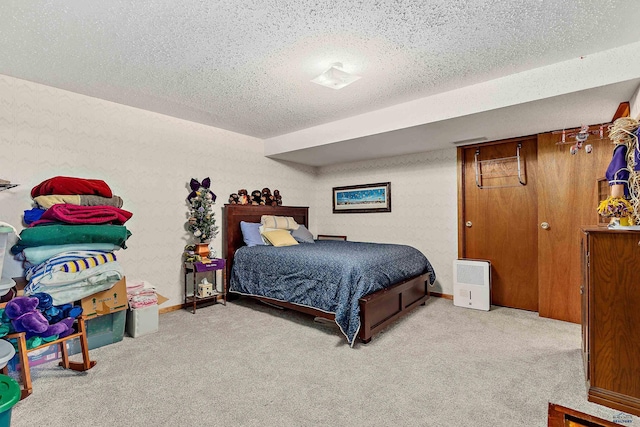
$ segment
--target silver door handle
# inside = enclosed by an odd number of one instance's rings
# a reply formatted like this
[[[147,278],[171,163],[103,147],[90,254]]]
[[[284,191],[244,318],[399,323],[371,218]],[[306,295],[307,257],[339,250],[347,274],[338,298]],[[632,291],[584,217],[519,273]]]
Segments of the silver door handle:
[[[465,223],[466,227],[471,228],[472,226],[472,222],[470,221],[468,221]]]
[[[550,228],[549,224],[546,222],[542,222],[541,224],[541,228],[546,230]]]

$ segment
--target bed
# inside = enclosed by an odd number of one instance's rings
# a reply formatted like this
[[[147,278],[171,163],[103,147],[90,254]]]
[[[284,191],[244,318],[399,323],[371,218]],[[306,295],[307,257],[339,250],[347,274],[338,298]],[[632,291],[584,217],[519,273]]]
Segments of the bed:
[[[289,216],[308,227],[308,207],[225,205],[223,209],[223,256],[227,261],[227,274],[231,295],[246,295],[280,307],[291,309],[336,322],[352,346],[358,337],[363,343],[368,343],[375,334],[429,299],[428,284],[435,280],[435,274],[430,264],[418,250],[402,245],[387,245],[331,241],[321,241],[284,248],[262,247],[244,247],[240,221],[259,223],[263,215]],[[247,267],[249,260],[260,260],[264,266],[266,257],[273,257],[273,263],[286,276],[296,276],[300,271],[287,270],[284,266],[304,257],[301,251],[313,250],[315,255],[306,257],[316,259],[320,251],[336,251],[329,263],[337,275],[342,270],[357,271],[358,277],[353,280],[357,287],[349,301],[345,300],[348,308],[344,310],[333,307],[330,300],[308,302],[299,298],[300,292],[296,295],[284,295],[273,289],[281,281],[272,272],[270,276],[252,274]],[[399,264],[398,270],[383,274],[377,273],[361,279],[359,274],[373,269],[366,268],[366,261],[360,266],[353,264],[336,268],[337,259],[344,258],[340,254],[364,250],[377,252],[379,257],[392,249],[401,251],[387,258],[387,264]],[[328,292],[331,296],[345,293],[336,288],[330,286]],[[303,288],[305,295],[316,291],[306,283]],[[274,252],[290,258],[276,260]],[[416,261],[411,261],[409,257],[415,257]],[[328,279],[322,286],[332,281]],[[236,262],[240,266],[235,270]]]

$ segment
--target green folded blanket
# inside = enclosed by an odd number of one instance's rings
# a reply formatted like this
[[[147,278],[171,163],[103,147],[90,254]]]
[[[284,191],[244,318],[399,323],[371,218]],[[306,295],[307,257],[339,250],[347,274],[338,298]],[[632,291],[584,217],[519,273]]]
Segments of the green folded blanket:
[[[20,241],[10,249],[13,254],[17,254],[27,247],[50,245],[78,244],[87,243],[110,243],[126,249],[125,241],[131,236],[131,232],[127,230],[125,226],[115,225],[46,225],[23,229],[20,235]]]

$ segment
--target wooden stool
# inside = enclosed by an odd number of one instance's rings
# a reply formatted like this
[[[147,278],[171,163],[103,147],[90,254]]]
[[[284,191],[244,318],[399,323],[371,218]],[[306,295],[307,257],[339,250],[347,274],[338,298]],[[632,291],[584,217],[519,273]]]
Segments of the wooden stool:
[[[17,339],[18,351],[21,367],[20,375],[21,381],[21,400],[32,394],[32,386],[28,356],[30,352],[47,347],[51,345],[58,345],[63,358],[58,364],[65,369],[69,369],[77,371],[85,371],[95,366],[97,362],[90,360],[85,324],[85,317],[82,316],[76,320],[77,328],[77,332],[65,337],[42,345],[31,349],[27,349],[25,336],[25,332],[10,334],[3,338],[8,339]],[[75,338],[79,339],[81,348],[82,362],[75,362],[69,361],[66,342]],[[3,374],[7,375],[8,371],[8,365],[1,369]]]

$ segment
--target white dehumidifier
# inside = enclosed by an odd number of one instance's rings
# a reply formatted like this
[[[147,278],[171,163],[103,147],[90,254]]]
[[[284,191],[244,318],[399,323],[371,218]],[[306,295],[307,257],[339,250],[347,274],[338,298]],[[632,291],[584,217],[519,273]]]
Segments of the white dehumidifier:
[[[489,311],[491,303],[491,265],[489,261],[483,260],[471,260],[462,259],[458,260],[454,260],[453,283],[453,291],[454,289],[453,301],[455,306],[475,309]]]

